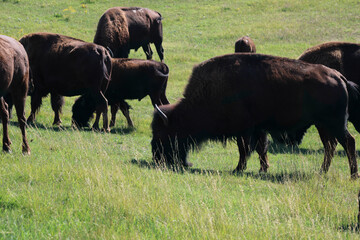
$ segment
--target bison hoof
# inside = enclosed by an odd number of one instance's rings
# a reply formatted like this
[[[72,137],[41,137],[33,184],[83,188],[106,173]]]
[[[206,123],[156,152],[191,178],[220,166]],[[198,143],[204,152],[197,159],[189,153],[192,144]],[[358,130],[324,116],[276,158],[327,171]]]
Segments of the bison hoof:
[[[7,147],[3,147],[3,152],[8,153],[12,153],[11,148]]]
[[[59,121],[54,121],[53,124],[55,126],[60,126],[62,122],[61,120],[57,120]]]
[[[244,170],[240,170],[236,168],[236,169],[232,171],[232,174],[237,175],[242,174]]]
[[[27,150],[24,150],[23,149],[22,154],[26,156],[26,155],[30,155],[31,153],[30,149],[25,149]]]
[[[351,175],[351,179],[354,180],[358,179],[360,177],[359,173],[355,173]]]
[[[192,167],[193,165],[193,163],[189,162],[185,162],[184,165],[184,167],[188,168],[186,167]]]
[[[264,168],[260,168],[259,171],[259,173],[267,173],[267,167],[266,169]]]
[[[102,128],[101,130],[97,128],[92,127],[94,128],[92,129],[98,132],[109,133],[111,132],[109,131],[111,131],[109,127],[107,128]]]

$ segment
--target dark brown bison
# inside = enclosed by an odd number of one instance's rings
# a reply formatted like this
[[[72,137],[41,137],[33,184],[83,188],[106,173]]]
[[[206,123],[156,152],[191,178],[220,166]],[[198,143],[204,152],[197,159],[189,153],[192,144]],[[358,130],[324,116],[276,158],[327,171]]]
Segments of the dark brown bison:
[[[216,140],[223,140],[229,138],[236,138],[240,155],[239,162],[236,171],[246,170],[246,162],[253,149],[257,151],[260,157],[261,170],[266,172],[269,167],[267,153],[267,133],[290,132],[312,125],[316,125],[325,149],[325,155],[321,170],[327,173],[338,141],[344,148],[348,156],[351,176],[358,177],[358,170],[355,151],[355,141],[347,129],[347,113],[348,95],[346,79],[338,72],[322,65],[309,64],[301,61],[271,56],[255,54],[231,54],[213,58],[202,63],[194,68],[184,93],[184,97],[176,103],[160,106],[154,114],[152,125],[153,137],[151,143],[154,162],[187,166],[192,165],[187,162],[187,152],[193,147],[209,139]]]
[[[98,24],[96,34],[94,38],[94,43],[98,44],[110,49],[113,53],[113,57],[118,58],[127,58],[131,48],[136,50],[141,47],[142,47],[148,59],[152,59],[152,55],[153,53],[150,46],[150,43],[154,43],[161,62],[164,58],[162,43],[163,39],[162,20],[161,14],[155,11],[146,8],[132,7],[114,7],[107,10],[101,17]]]
[[[20,128],[22,135],[22,152],[25,154],[30,154],[30,150],[26,136],[25,126],[26,122],[25,113],[24,111],[28,88],[29,80],[29,63],[27,54],[22,45],[14,39],[0,34],[0,111],[3,127],[3,151],[7,152],[11,151],[10,147],[11,143],[8,133],[8,128],[9,116],[7,103],[5,102],[4,97],[7,93],[11,93],[12,101],[15,106]]]
[[[107,101],[104,95],[110,79],[111,71],[111,58],[107,50],[103,47],[92,43],[88,43],[81,40],[57,34],[45,33],[35,33],[24,36],[20,40],[28,54],[32,72],[34,89],[31,95],[31,113],[27,121],[32,123],[35,119],[35,114],[39,109],[41,105],[43,97],[50,93],[51,95],[51,104],[55,113],[54,124],[60,124],[61,122],[59,114],[64,101],[62,96],[88,95],[95,103],[99,111],[103,113],[104,123],[104,129],[109,131],[107,116]]]
[[[239,38],[235,43],[235,53],[243,52],[247,52],[256,53],[256,49],[255,45],[253,41],[250,37],[246,36]]]
[[[349,82],[359,91],[360,77],[360,46],[359,44],[343,42],[328,42],[307,49],[298,59],[309,63],[323,64],[328,67],[335,69],[344,75]],[[349,121],[352,122],[357,131],[360,132],[360,112],[359,103],[360,99],[350,97],[349,102]],[[294,145],[300,144],[306,129],[290,135],[284,136],[272,136],[279,142]]]
[[[168,79],[169,69],[166,64],[150,60],[115,58],[112,61],[112,71],[110,83],[105,95],[111,108],[112,116],[110,126],[114,126],[117,110],[120,108],[127,120],[129,127],[133,127],[132,121],[129,115],[129,105],[123,100],[128,99],[138,99],[139,101],[146,96],[149,95],[153,105],[158,104],[156,105],[169,104],[165,93]],[[83,111],[86,109],[91,109],[93,113],[95,110],[94,106],[86,99],[86,95],[77,99],[73,107],[73,115],[76,116],[75,120],[83,126],[87,126],[92,114],[84,116]],[[93,126],[97,130],[100,116],[98,113]]]

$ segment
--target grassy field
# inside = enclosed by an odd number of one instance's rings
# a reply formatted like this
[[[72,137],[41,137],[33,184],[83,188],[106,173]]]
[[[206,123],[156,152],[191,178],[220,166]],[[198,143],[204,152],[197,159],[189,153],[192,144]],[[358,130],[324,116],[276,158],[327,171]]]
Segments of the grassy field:
[[[139,101],[129,101],[133,108],[130,112],[136,128],[128,130],[124,116],[118,113],[118,121],[110,134],[73,130],[71,126],[71,107],[75,98],[67,98],[62,117],[63,124],[62,128],[52,127],[53,113],[50,106],[50,98],[45,98],[35,126],[28,127],[27,132],[32,152],[30,156],[22,156],[20,132],[13,118],[9,136],[13,142],[13,154],[0,153],[0,239],[355,239],[359,239],[359,234],[355,229],[357,218],[359,180],[351,182],[348,162],[342,147],[338,147],[329,172],[325,175],[318,175],[323,157],[323,147],[315,129],[311,128],[298,148],[288,148],[271,144],[269,149],[270,167],[268,174],[257,174],[260,166],[257,154],[253,154],[248,163],[248,169],[241,175],[230,174],[238,162],[237,146],[230,141],[225,148],[219,143],[210,142],[190,155],[190,161],[194,163],[194,168],[180,173],[154,168],[152,164],[150,143],[151,139],[150,125],[153,111],[149,98]],[[107,9],[114,6],[138,6],[150,8],[161,12],[163,16],[165,62],[169,65],[170,73],[167,94],[171,103],[181,97],[188,78],[194,65],[214,56],[233,52],[235,39],[248,34],[254,41],[258,52],[293,58],[298,57],[306,48],[327,41],[341,41],[360,42],[360,2],[356,0],[332,1],[235,0],[127,1],[103,0],[1,0],[0,5],[0,33],[18,39],[25,34],[33,32],[52,32],[92,41],[99,17]],[[141,49],[129,55],[133,58],[146,58]],[[360,137],[350,123],[350,131],[355,137],[360,150]],[[28,99],[26,115],[30,112]]]

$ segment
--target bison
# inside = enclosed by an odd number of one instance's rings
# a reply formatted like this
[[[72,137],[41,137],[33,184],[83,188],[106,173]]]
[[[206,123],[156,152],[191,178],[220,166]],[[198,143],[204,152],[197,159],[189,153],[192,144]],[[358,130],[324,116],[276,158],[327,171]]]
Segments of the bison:
[[[109,131],[107,116],[107,99],[103,96],[110,80],[111,72],[111,58],[109,52],[103,47],[92,43],[88,43],[81,40],[70,37],[57,34],[45,33],[35,33],[24,36],[20,40],[28,54],[33,78],[34,89],[31,95],[31,113],[27,121],[31,123],[35,120],[35,114],[39,109],[41,105],[43,97],[50,93],[51,95],[51,105],[55,113],[54,124],[61,124],[60,115],[61,109],[64,102],[63,96],[87,95],[93,100],[96,105],[98,110],[103,113],[104,123],[104,130]]]
[[[307,49],[298,59],[309,63],[322,64],[328,67],[335,69],[344,75],[349,82],[359,91],[360,77],[360,46],[359,44],[343,42],[327,42]],[[360,132],[360,112],[359,103],[360,99],[350,97],[349,102],[349,120],[354,126],[357,131]],[[306,129],[304,129],[290,135],[284,136],[271,136],[279,142],[291,145],[296,145],[300,144]]]
[[[250,37],[246,36],[239,38],[235,43],[235,53],[244,52],[256,53],[256,49],[255,45],[253,41]]]
[[[105,95],[111,108],[112,116],[110,126],[114,126],[117,111],[119,106],[127,120],[129,127],[133,127],[132,121],[129,115],[129,105],[123,100],[128,99],[138,99],[139,101],[146,96],[149,95],[153,105],[169,104],[165,93],[168,79],[169,69],[166,64],[150,60],[116,58],[112,58],[112,69],[111,80]],[[95,109],[91,102],[86,99],[85,95],[76,100],[73,109],[73,115],[78,123],[82,126],[87,126],[91,116]],[[93,125],[94,130],[98,128],[99,119],[100,115],[98,113],[96,119]],[[91,115],[87,114],[84,115],[84,111],[91,112]]]
[[[110,49],[113,53],[113,57],[118,58],[127,58],[131,48],[136,50],[141,47],[142,47],[146,55],[147,59],[152,59],[152,50],[149,43],[154,43],[161,62],[164,58],[162,43],[163,39],[162,20],[161,14],[155,11],[146,8],[132,7],[114,7],[107,10],[101,17],[99,21],[94,39],[94,43],[98,44]]]
[[[322,65],[309,64],[301,61],[265,55],[244,53],[219,56],[205,61],[194,67],[193,72],[185,89],[184,97],[174,104],[164,105],[156,108],[152,124],[152,152],[155,163],[173,166],[192,166],[187,160],[187,155],[189,150],[207,140],[222,140],[235,137],[239,149],[240,159],[235,171],[242,171],[246,169],[246,162],[249,156],[254,149],[258,152],[260,159],[261,171],[266,172],[269,166],[267,154],[268,142],[266,133],[292,132],[314,124],[317,128],[325,149],[324,160],[321,169],[324,173],[328,171],[338,140],[348,155],[351,177],[358,178],[358,170],[355,149],[355,138],[347,131],[347,115],[348,93],[347,88],[351,87],[343,76],[338,72]]]
[[[30,148],[27,140],[25,128],[26,122],[25,113],[24,111],[28,88],[29,80],[29,61],[25,50],[21,44],[14,39],[0,34],[0,111],[3,127],[3,151],[10,152],[11,141],[8,134],[8,125],[9,119],[8,106],[3,97],[8,93],[10,93],[13,102],[15,106],[19,124],[22,135],[22,152],[25,154],[30,154]]]

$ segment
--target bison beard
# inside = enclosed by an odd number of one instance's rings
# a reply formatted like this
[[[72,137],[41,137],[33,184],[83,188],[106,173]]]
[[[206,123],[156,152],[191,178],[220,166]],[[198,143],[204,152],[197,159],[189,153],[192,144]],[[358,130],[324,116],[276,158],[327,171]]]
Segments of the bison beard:
[[[160,106],[154,114],[152,125],[152,151],[155,162],[171,165],[189,166],[187,159],[187,154],[189,150],[207,140],[222,140],[235,137],[239,149],[240,159],[235,171],[242,171],[246,169],[246,162],[252,151],[256,150],[260,158],[260,171],[266,172],[269,166],[267,154],[267,133],[277,134],[282,133],[291,134],[302,131],[313,124],[318,130],[325,149],[324,160],[321,168],[321,172],[327,172],[334,154],[337,141],[343,146],[348,156],[351,176],[357,179],[358,173],[355,149],[355,141],[346,128],[348,97],[346,79],[336,71],[320,65],[315,65],[289,59],[256,54],[230,54],[213,58],[198,65],[194,69],[184,93],[184,97],[176,103]]]

